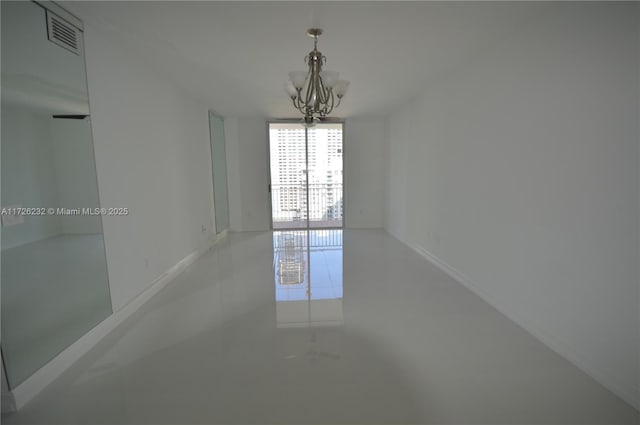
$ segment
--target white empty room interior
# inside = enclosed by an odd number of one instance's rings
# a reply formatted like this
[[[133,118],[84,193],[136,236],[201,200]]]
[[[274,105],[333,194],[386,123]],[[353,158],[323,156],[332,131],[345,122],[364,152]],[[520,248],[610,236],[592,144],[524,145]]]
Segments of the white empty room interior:
[[[1,1],[1,290],[2,424],[640,424],[640,4],[636,2],[418,1]]]

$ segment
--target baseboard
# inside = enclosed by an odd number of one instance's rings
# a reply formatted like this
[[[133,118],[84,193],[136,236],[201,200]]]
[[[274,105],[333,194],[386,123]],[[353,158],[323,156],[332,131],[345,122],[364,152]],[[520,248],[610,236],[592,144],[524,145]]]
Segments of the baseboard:
[[[26,380],[11,391],[15,401],[15,406],[19,410],[72,365],[88,352],[119,325],[128,318],[152,297],[162,289],[185,269],[213,247],[219,241],[227,235],[223,231],[224,235],[218,235],[215,240],[210,240],[204,247],[189,254],[157,278],[141,293],[123,307],[112,314],[60,353]]]
[[[569,361],[627,403],[640,411],[640,402],[637,395],[622,386],[604,372],[594,367],[587,361],[564,343],[553,336],[539,326],[535,322],[524,317],[484,290],[475,282],[467,276],[444,261],[417,244],[407,244],[395,234],[388,232],[451,277],[473,292],[486,302],[531,334],[551,349]]]
[[[15,399],[14,395],[10,392],[6,392],[5,394],[3,391],[1,399],[1,412],[4,413],[11,413],[17,411],[17,408]]]

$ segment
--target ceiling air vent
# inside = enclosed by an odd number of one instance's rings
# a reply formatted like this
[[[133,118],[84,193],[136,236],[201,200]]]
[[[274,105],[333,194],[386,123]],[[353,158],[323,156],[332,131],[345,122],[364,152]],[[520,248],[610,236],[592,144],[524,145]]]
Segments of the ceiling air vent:
[[[78,55],[81,55],[80,46],[80,37],[79,30],[74,26],[47,9],[47,19],[48,39],[52,42]]]

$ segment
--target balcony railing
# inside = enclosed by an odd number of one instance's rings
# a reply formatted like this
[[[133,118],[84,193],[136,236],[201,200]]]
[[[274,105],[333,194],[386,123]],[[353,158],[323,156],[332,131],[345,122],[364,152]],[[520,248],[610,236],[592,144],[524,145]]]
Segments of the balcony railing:
[[[313,228],[334,227],[341,227],[343,219],[343,185],[335,183],[313,184],[307,185],[303,183],[298,185],[272,185],[271,189],[272,203],[272,215],[274,228],[296,228],[307,227],[307,218],[309,226]]]
[[[291,230],[282,230],[273,233],[273,248],[276,253],[282,250],[285,245],[293,240],[296,247],[306,250],[342,250],[343,244],[343,229],[312,229],[311,231],[296,229]]]

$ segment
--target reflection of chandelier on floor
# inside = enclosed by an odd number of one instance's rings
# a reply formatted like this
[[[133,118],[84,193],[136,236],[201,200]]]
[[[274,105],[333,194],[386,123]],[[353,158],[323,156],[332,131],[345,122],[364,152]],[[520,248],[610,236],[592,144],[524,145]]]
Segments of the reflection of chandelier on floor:
[[[325,117],[338,107],[349,86],[349,81],[339,79],[338,72],[321,70],[327,58],[317,50],[318,37],[323,33],[322,29],[312,28],[306,32],[309,36],[314,38],[314,49],[306,56],[305,61],[309,67],[309,71],[293,71],[289,73],[289,80],[286,85],[286,89],[295,106],[304,116],[303,121],[305,126],[312,127],[321,119]]]

